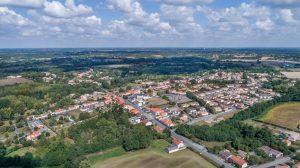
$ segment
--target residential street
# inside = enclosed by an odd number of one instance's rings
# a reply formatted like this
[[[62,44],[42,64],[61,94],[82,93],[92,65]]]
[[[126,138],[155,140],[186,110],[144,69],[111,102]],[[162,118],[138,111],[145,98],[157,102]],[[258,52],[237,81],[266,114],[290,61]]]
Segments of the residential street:
[[[197,123],[201,121],[204,121],[214,119],[218,117],[221,117],[225,115],[229,115],[228,114],[236,112],[238,110],[230,110],[230,111],[218,113],[217,114],[213,114],[206,116],[201,117],[194,119],[186,124],[191,125],[192,125]]]
[[[270,162],[256,166],[250,167],[251,168],[268,168],[279,165],[279,164],[283,164],[288,162],[292,160],[291,159],[290,157],[284,157],[279,159],[278,159],[271,162]]]

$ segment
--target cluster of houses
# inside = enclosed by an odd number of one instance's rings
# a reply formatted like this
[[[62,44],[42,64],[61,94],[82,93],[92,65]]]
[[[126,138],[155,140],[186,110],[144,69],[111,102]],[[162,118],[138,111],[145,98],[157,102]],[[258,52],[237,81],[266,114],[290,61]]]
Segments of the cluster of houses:
[[[50,134],[51,130],[38,119],[32,118],[31,117],[28,121],[28,127],[30,128],[31,132],[28,136],[27,134],[26,140],[34,141],[37,140],[40,135],[44,132],[49,132]]]
[[[54,80],[54,78],[55,80],[57,76],[56,75],[56,74],[48,72],[44,72],[44,75],[46,75],[42,78],[44,82],[50,82]]]
[[[84,94],[79,97],[80,98],[74,99],[74,101],[75,105],[71,105],[71,106],[59,109],[52,111],[49,110],[48,112],[38,115],[33,115],[27,118],[28,125],[31,130],[31,133],[27,136],[27,140],[32,140],[32,141],[36,140],[40,136],[42,132],[51,132],[51,131],[47,126],[43,124],[42,120],[48,119],[50,117],[54,117],[58,120],[67,118],[66,119],[72,124],[76,124],[76,122],[69,115],[69,113],[74,111],[80,113],[80,112],[87,113],[93,112],[96,108],[103,107],[109,104],[116,103],[122,105],[126,104],[125,103],[124,99],[120,97],[113,94],[108,94],[104,95],[103,93],[99,92],[95,92],[91,94]]]
[[[73,74],[76,76],[74,78],[68,81],[68,84],[73,85],[80,83],[94,83],[98,85],[100,85],[102,84],[98,82],[91,79],[93,76],[93,74],[94,70],[92,69],[88,69],[90,70],[81,73],[77,73]]]
[[[237,151],[237,155],[232,154],[229,150],[225,149],[225,150],[220,151],[219,155],[227,162],[231,163],[237,166],[237,167],[244,168],[248,167],[248,164],[246,160],[247,160],[249,155],[245,152],[241,150],[239,150]],[[258,149],[262,150],[267,156],[275,159],[283,157],[283,153],[272,148],[268,146],[262,146],[258,148]]]
[[[197,94],[198,97],[206,101],[210,106],[214,107],[215,111],[218,112],[225,112],[238,109],[243,109],[256,103],[260,101],[269,100],[278,95],[278,94],[268,89],[264,89],[258,84],[255,83],[251,84],[247,84],[246,86],[241,84],[237,84],[227,85],[226,87],[202,93]]]
[[[241,168],[245,168],[249,165],[248,164],[245,159],[247,158],[247,154],[243,151],[238,151],[238,156],[231,154],[229,150],[224,150],[220,152],[220,156],[227,162],[232,163],[237,166]]]
[[[293,143],[291,142],[300,141],[300,133],[291,131],[283,131],[285,132],[280,132],[282,133],[278,134],[278,138],[282,140],[282,142],[286,144],[288,146],[289,146]]]

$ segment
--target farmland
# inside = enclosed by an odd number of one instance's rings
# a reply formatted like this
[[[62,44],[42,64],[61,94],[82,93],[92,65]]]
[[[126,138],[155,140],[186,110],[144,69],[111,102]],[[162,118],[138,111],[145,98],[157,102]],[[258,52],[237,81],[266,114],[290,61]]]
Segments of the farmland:
[[[300,105],[299,101],[298,103],[294,102],[296,103],[286,103],[275,106],[269,110],[267,114],[260,118],[261,121],[275,125],[292,129],[298,128],[297,127],[300,123]]]
[[[215,166],[210,163],[200,156],[193,152],[189,150],[185,150],[172,154],[167,154],[162,150],[169,145],[164,141],[156,141],[152,143],[150,148],[142,150],[136,152],[126,153],[118,148],[107,152],[102,153],[101,155],[88,157],[92,167],[111,168],[117,167],[130,168],[150,168],[154,167],[163,168],[174,167],[179,168],[183,167],[196,168],[214,168]]]
[[[30,83],[33,81],[23,78],[9,78],[7,79],[1,79],[0,82],[0,86],[12,85],[22,83]]]
[[[291,79],[300,79],[300,72],[280,72],[283,74],[288,78]]]

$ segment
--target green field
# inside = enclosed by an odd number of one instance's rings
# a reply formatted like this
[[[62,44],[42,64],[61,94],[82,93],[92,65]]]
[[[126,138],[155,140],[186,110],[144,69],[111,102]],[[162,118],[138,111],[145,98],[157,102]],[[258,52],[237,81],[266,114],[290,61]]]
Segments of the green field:
[[[300,123],[300,102],[293,102],[289,103],[286,103],[275,106],[268,111],[266,115],[262,116],[260,119],[261,121],[275,125],[292,129],[296,129],[297,127]]]
[[[88,156],[88,160],[92,167],[103,168],[114,168],[118,167],[127,168],[170,168],[168,167],[183,168],[187,167],[190,168],[214,168],[216,167],[199,155],[187,149],[171,154],[167,154],[164,150],[169,144],[164,141],[154,141],[148,149],[140,150],[139,151],[126,153],[122,148],[117,148],[100,153]]]

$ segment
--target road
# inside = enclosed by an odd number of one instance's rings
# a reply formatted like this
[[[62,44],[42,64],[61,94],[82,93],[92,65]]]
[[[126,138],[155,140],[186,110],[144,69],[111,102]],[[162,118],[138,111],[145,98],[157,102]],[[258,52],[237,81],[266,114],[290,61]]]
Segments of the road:
[[[250,167],[251,168],[268,168],[282,164],[284,164],[292,160],[291,159],[290,157],[282,157],[284,158],[277,159],[271,162],[270,162],[256,166]]]
[[[194,119],[191,121],[186,124],[188,125],[192,125],[197,123],[201,121],[209,120],[219,117],[230,114],[231,113],[233,113],[237,111],[238,110],[230,110],[230,111],[218,113],[217,114],[213,114],[206,116],[201,117]]]
[[[218,156],[213,154],[209,153],[205,147],[199,144],[194,142],[187,138],[176,133],[174,132],[176,131],[172,130],[171,131],[172,136],[182,141],[183,141],[186,146],[191,148],[195,151],[202,155],[206,158],[210,160],[216,164],[220,166],[223,165],[227,168],[233,168],[235,167],[227,163],[225,163],[225,161]],[[142,108],[141,108],[135,104],[130,102],[131,101],[126,100],[126,102],[127,104],[132,106],[142,113],[144,115],[150,120],[154,123],[165,129],[165,128],[170,129],[170,128],[166,126],[150,114],[143,111]]]
[[[213,162],[217,165],[219,166],[224,165],[225,167],[226,168],[235,168],[235,167],[225,162],[223,159],[218,156],[208,152],[206,148],[203,146],[199,144],[194,142],[187,138],[178,134],[177,134],[172,130],[171,132],[173,137],[174,137],[184,142],[185,145],[191,148],[195,151],[197,152],[206,158]]]

